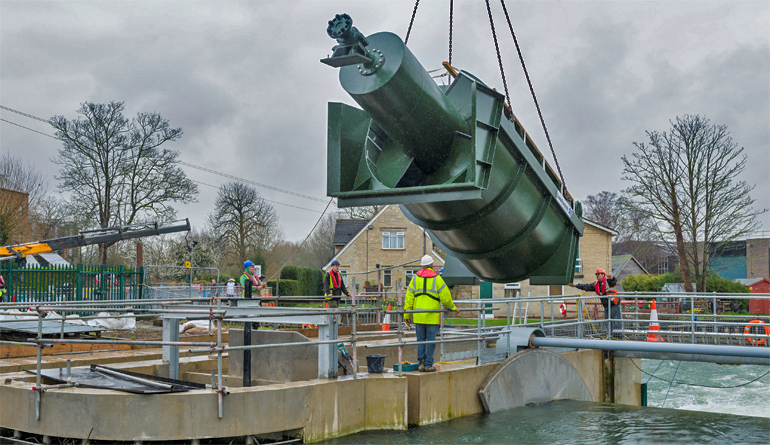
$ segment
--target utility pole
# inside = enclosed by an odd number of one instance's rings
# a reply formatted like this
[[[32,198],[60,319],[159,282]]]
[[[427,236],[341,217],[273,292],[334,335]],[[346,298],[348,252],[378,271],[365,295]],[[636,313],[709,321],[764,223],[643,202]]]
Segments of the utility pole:
[[[189,280],[190,296],[192,296],[193,274],[193,253],[194,247],[199,243],[190,237],[190,233],[189,231],[185,238],[187,243],[185,247],[190,254],[190,273]]]

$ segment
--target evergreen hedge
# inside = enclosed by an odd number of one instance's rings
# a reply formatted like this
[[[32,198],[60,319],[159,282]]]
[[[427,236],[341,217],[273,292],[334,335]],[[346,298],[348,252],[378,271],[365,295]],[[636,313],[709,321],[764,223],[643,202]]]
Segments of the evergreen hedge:
[[[623,288],[625,292],[657,292],[667,283],[680,283],[684,281],[680,273],[667,273],[659,275],[629,275],[621,281]],[[721,277],[716,273],[712,273],[707,278],[705,292],[732,293],[748,293],[750,292],[747,286],[726,279]]]
[[[280,275],[280,286],[279,291],[281,296],[318,296],[323,295],[323,284],[324,272],[319,269],[292,265],[282,268]],[[267,284],[275,289],[277,284],[275,280],[271,280]]]

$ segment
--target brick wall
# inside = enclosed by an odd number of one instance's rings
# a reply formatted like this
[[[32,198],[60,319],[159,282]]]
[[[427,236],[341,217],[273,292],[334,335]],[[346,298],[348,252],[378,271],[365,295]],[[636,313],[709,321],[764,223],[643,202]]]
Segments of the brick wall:
[[[746,240],[747,270],[747,278],[766,278],[770,279],[770,238],[756,238]]]
[[[419,260],[423,255],[423,242],[429,255],[433,248],[433,244],[429,236],[424,236],[421,228],[410,221],[405,217],[397,205],[389,205],[369,225],[372,229],[365,229],[363,233],[348,244],[338,259],[340,263],[340,269],[352,273],[364,272],[375,269],[378,263],[381,267],[392,266],[412,260],[418,260],[413,264],[392,269],[392,286],[385,291],[395,291],[400,279],[401,287],[406,287],[405,269],[420,270]],[[404,249],[382,249],[382,243],[383,232],[404,232]],[[370,273],[362,275],[349,276],[348,283],[354,278],[359,291],[363,291],[365,281],[378,282],[378,273]],[[437,268],[440,268],[442,263],[435,257]]]

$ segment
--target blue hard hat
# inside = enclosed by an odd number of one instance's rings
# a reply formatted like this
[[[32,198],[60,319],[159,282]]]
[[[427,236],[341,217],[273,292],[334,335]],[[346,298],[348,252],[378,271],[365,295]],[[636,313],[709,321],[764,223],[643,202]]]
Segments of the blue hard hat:
[[[443,274],[444,268],[443,267],[441,268],[439,273],[442,274]]]
[[[340,265],[340,262],[338,260],[334,260],[331,262],[331,266],[338,265]]]
[[[254,263],[250,260],[248,260],[244,262],[244,269],[245,269],[249,267],[254,265]]]

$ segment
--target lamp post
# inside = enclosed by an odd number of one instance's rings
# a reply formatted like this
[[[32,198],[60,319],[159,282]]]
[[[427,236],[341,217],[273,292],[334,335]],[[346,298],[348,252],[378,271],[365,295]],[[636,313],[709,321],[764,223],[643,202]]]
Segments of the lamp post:
[[[190,256],[190,273],[189,280],[190,296],[192,296],[193,272],[193,251],[194,247],[199,243],[192,239],[189,231],[185,238],[186,240],[186,244],[185,249],[189,252]]]

